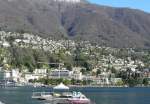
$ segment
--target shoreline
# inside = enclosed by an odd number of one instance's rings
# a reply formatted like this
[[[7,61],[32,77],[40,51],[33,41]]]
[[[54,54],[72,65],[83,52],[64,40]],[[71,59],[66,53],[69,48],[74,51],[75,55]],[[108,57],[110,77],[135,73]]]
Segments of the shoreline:
[[[122,86],[118,86],[104,85],[67,85],[68,87],[73,88],[150,88],[150,86],[137,86],[131,87],[126,85]],[[23,86],[27,86],[40,87],[48,87],[52,88],[56,86],[57,85],[36,85],[32,83],[33,84],[29,83],[31,84],[26,84]]]

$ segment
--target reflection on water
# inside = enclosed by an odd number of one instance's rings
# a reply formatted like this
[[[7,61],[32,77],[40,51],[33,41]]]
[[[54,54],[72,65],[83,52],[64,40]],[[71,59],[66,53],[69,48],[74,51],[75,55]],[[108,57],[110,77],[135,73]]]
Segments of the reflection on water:
[[[150,104],[150,88],[75,88],[71,90],[74,91],[72,90],[79,91],[80,91],[97,104]],[[32,94],[32,92],[48,91],[46,92],[53,90],[50,88],[40,88],[24,87],[20,87],[18,88],[8,88],[4,89],[0,88],[0,101],[5,103],[6,104],[50,104],[50,102],[46,101],[40,101],[31,98]]]

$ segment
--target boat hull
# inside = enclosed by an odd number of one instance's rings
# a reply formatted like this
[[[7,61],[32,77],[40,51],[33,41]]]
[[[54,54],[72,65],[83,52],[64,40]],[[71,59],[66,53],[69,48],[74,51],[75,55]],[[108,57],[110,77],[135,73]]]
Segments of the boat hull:
[[[90,102],[87,98],[87,100],[81,100],[75,99],[77,100],[68,100],[69,103],[74,104],[90,104]]]

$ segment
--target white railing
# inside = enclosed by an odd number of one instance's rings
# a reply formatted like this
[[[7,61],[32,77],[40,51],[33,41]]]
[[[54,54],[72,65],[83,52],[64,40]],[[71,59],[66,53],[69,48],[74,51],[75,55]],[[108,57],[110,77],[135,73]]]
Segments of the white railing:
[[[50,92],[33,92],[32,98],[40,98],[42,96],[48,95],[52,95],[54,93]]]

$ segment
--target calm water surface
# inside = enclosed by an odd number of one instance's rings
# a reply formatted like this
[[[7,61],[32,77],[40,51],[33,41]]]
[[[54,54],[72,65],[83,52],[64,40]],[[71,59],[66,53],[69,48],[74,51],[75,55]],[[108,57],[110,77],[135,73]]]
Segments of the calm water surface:
[[[89,98],[97,104],[150,104],[150,88],[75,88],[71,90],[80,91],[83,93]],[[50,88],[42,88],[24,87],[19,87],[17,88],[0,88],[0,101],[4,102],[6,104],[49,104],[46,102],[42,101],[38,101],[34,99],[32,99],[31,100],[32,92],[43,91],[49,91],[53,90]]]

